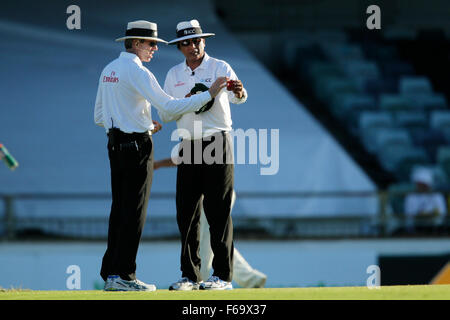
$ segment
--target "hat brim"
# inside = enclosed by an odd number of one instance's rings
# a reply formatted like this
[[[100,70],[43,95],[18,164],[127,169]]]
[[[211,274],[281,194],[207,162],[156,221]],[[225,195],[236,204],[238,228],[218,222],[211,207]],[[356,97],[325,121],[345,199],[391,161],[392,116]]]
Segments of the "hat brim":
[[[127,39],[140,39],[151,40],[159,42],[163,42],[163,43],[167,44],[168,42],[162,39],[153,37],[149,37],[131,36],[126,36],[124,37],[118,38],[115,40],[116,42],[123,41]]]
[[[172,40],[168,42],[169,45],[174,44],[181,41],[194,38],[205,38],[210,37],[216,35],[213,33],[203,33],[201,34],[194,34],[178,38]]]

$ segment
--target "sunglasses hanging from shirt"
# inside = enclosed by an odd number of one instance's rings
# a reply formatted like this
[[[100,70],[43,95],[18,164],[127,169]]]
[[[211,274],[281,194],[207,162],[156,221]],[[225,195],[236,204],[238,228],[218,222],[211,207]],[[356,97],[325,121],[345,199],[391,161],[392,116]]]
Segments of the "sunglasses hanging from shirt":
[[[208,90],[209,88],[205,85],[201,83],[196,83],[194,87],[190,90],[191,95],[195,95],[195,94],[203,92]],[[214,102],[215,99],[213,97],[213,99],[203,106],[197,111],[195,111],[195,114],[197,114],[208,111],[212,106]]]

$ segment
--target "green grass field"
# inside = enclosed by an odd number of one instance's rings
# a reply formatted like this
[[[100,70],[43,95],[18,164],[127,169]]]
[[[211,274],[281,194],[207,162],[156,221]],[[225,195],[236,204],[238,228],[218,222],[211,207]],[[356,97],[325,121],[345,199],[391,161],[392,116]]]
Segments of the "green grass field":
[[[165,290],[158,290],[155,292],[105,292],[100,290],[82,291],[42,291],[9,289],[0,289],[0,300],[426,300],[430,299],[435,300],[450,300],[450,285],[412,285],[410,286],[385,286],[378,289],[369,289],[366,287],[325,287],[303,288],[276,288],[254,289],[236,289],[228,291],[202,291],[176,292]]]

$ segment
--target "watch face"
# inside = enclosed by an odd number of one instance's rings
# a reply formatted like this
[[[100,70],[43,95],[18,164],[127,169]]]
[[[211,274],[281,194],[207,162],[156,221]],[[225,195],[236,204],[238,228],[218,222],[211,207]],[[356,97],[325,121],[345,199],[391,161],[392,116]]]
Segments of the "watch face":
[[[201,83],[196,83],[194,87],[191,89],[190,93],[193,95],[207,91],[209,88],[205,85]],[[212,106],[214,102],[214,97],[213,99],[203,106],[197,111],[194,113],[197,114],[208,111]]]

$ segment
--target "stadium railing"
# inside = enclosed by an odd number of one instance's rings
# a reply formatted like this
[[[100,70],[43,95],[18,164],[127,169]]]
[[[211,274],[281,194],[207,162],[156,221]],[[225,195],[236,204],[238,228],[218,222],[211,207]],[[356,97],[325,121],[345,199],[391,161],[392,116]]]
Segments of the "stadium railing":
[[[238,199],[282,199],[298,200],[315,198],[376,197],[379,204],[376,216],[363,213],[356,215],[343,213],[339,215],[327,216],[300,216],[287,213],[283,214],[254,216],[242,215],[233,213],[233,222],[236,238],[247,239],[293,239],[354,238],[408,236],[412,235],[405,232],[405,218],[400,204],[407,193],[405,190],[384,190],[373,192],[281,192],[277,193],[259,192],[246,192],[238,193]],[[44,201],[51,204],[46,207],[52,207],[52,203],[64,201],[76,201],[80,203],[79,208],[88,207],[89,201],[102,201],[109,203],[111,195],[106,193],[91,193],[87,194],[63,193],[46,194],[32,193],[20,193],[16,194],[0,194],[4,209],[0,213],[0,240],[43,239],[97,240],[107,239],[109,208],[101,214],[91,215],[60,215],[55,213],[43,214],[17,212],[17,204],[29,201]],[[148,217],[142,235],[143,240],[177,239],[179,235],[174,213],[170,215],[152,215]],[[413,236],[421,235],[450,236],[450,215],[447,215],[444,225],[437,227],[430,226],[425,222],[418,225],[418,231]],[[151,196],[151,201],[165,200],[174,201],[175,193],[168,193],[154,192]],[[449,205],[450,193],[445,190],[444,194]]]

